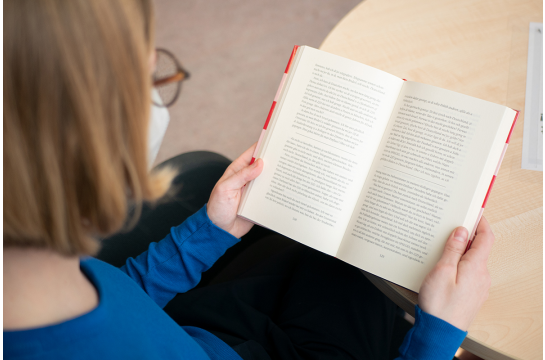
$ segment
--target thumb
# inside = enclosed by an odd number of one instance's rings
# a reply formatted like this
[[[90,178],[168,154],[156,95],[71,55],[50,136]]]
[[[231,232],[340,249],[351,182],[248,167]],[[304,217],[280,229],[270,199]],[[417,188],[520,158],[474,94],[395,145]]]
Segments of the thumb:
[[[245,184],[254,179],[258,177],[263,169],[263,159],[257,159],[253,164],[247,166],[233,174],[232,176],[225,180],[224,186],[231,190],[237,189],[241,189]]]
[[[447,241],[445,245],[444,251],[441,258],[439,262],[450,265],[457,266],[459,262],[465,251],[467,243],[468,236],[468,232],[466,228],[462,227],[458,227],[452,232]]]

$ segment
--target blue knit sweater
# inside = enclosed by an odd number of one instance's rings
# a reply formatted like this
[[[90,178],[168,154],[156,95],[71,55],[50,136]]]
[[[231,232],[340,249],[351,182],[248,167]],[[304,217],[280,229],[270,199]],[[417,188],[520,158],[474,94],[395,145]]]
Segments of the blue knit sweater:
[[[197,285],[203,272],[210,268],[221,255],[239,240],[211,223],[204,207],[179,226],[171,229],[171,233],[160,242],[151,244],[148,250],[135,259],[130,258],[121,270],[93,258],[81,259],[81,269],[97,289],[99,296],[99,306],[86,314],[59,324],[29,330],[4,332],[4,358],[9,359],[142,359],[240,359],[237,353],[213,334],[195,327],[180,327],[162,309],[176,294],[185,292]],[[401,359],[451,359],[464,338],[466,333],[439,319],[422,311],[416,307],[416,324],[407,335],[400,349]]]

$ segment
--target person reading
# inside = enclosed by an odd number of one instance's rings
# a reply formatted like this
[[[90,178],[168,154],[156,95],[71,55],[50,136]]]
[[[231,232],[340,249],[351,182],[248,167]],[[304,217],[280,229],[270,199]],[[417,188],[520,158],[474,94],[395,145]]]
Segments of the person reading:
[[[295,243],[228,281],[202,286],[201,277],[231,248],[254,241],[252,223],[236,216],[243,186],[260,175],[265,163],[260,159],[249,165],[255,144],[227,167],[196,212],[161,235],[164,239],[154,242],[155,228],[170,216],[184,217],[199,204],[203,184],[210,180],[207,171],[227,164],[214,155],[201,163],[182,155],[181,171],[173,160],[149,173],[147,147],[148,121],[152,99],[152,75],[155,60],[152,6],[149,0],[6,0],[4,4],[4,323],[4,358],[9,359],[112,359],[125,358],[176,359],[239,359],[386,358],[396,307],[355,268],[332,257]],[[495,239],[487,222],[483,217],[471,248],[464,254],[469,233],[463,227],[454,228],[446,243],[443,256],[425,279],[420,290],[415,323],[400,349],[400,359],[451,359],[488,294],[490,279],[485,262]],[[120,269],[93,257],[100,250],[100,239],[119,232],[124,226],[133,224],[146,201],[152,203],[167,194],[162,203],[144,211],[145,215],[135,228],[149,235],[151,243],[143,254],[126,259]],[[180,180],[185,184],[168,192],[170,184]]]

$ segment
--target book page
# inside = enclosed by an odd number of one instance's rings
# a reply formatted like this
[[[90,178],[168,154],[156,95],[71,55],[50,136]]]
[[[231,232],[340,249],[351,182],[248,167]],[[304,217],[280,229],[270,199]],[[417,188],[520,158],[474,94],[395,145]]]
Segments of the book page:
[[[303,47],[295,64],[293,76],[275,109],[275,113],[271,122],[273,127],[259,156],[264,160],[264,171],[258,178],[249,184],[248,194],[239,213],[242,216],[300,242],[331,255],[336,253],[347,224],[398,95],[403,83],[401,79],[362,64],[308,47]]]
[[[403,88],[383,138],[375,160],[357,204],[337,257],[370,272],[417,292],[424,278],[440,258],[447,238],[457,226],[464,226],[471,232],[477,219],[490,183],[499,161],[515,116],[515,111],[502,106],[432,86],[408,81]]]

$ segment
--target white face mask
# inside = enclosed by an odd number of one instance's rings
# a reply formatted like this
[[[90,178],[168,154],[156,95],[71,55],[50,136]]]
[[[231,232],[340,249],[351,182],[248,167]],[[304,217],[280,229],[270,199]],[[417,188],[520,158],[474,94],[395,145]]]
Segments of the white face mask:
[[[151,169],[159,151],[161,144],[169,123],[170,118],[168,110],[166,107],[160,107],[152,104],[150,118],[148,134],[148,168]],[[156,89],[152,89],[152,98],[155,103],[163,103]]]

